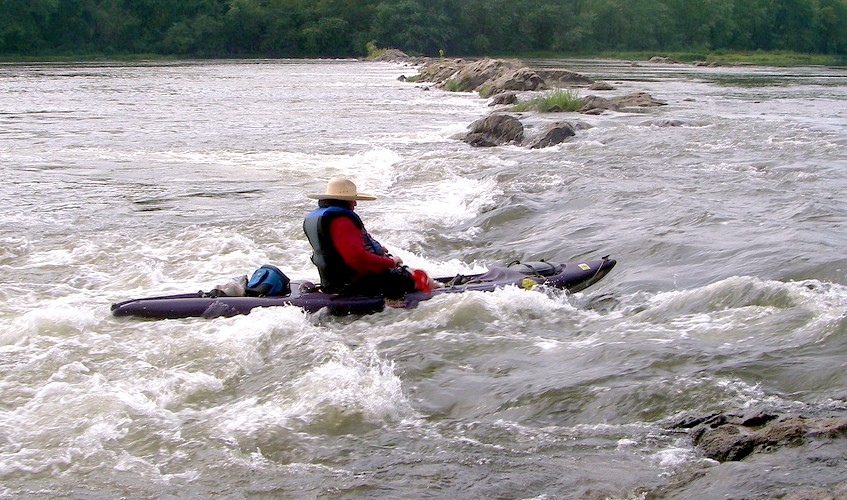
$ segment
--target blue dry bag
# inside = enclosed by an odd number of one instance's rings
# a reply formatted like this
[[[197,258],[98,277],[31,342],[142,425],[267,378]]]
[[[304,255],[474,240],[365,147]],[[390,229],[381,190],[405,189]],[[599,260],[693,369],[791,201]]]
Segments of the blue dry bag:
[[[290,294],[290,279],[276,267],[272,265],[267,264],[262,266],[254,272],[247,284],[246,289],[247,295],[254,296],[278,296]]]

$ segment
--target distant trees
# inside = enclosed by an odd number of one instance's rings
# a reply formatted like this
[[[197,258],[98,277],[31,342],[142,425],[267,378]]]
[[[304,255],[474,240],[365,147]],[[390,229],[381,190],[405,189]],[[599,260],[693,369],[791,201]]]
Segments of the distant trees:
[[[442,50],[451,55],[505,54],[538,51],[657,50],[780,50],[847,55],[847,0],[0,0],[0,54],[156,53],[213,57],[256,55],[284,57],[345,57],[363,55],[367,41],[417,54],[436,55]]]

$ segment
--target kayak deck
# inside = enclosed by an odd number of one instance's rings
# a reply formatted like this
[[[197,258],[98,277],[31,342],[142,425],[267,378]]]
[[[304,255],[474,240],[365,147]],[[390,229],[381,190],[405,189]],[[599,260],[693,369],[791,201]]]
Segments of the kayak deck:
[[[368,314],[382,311],[387,305],[385,298],[380,296],[329,294],[323,292],[310,281],[291,281],[291,291],[287,295],[275,297],[214,296],[202,291],[191,293],[134,299],[112,304],[111,311],[114,316],[128,316],[153,319],[174,319],[192,317],[214,318],[248,314],[257,307],[296,306],[313,313],[325,308],[333,315]],[[388,303],[391,307],[414,308],[421,302],[440,294],[474,291],[490,291],[507,286],[516,286],[529,289],[537,285],[577,292],[595,284],[608,274],[617,262],[607,257],[602,259],[555,264],[545,262],[527,263],[513,263],[506,267],[492,267],[487,272],[473,275],[436,278],[444,286],[428,292],[417,291],[409,293],[402,299]]]

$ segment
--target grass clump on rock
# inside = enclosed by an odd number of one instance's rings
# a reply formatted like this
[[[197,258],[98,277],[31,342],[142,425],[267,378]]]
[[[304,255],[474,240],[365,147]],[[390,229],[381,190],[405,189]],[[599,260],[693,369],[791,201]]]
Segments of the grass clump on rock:
[[[445,83],[445,89],[451,92],[468,92],[473,90],[474,88],[473,84],[469,78],[449,78]]]
[[[513,111],[518,112],[533,110],[540,112],[569,112],[576,111],[582,108],[583,102],[575,90],[558,89],[535,97],[528,101],[518,103],[513,107]]]
[[[377,58],[384,54],[386,51],[386,49],[378,47],[375,41],[370,41],[366,43],[366,47],[367,57],[372,59]]]

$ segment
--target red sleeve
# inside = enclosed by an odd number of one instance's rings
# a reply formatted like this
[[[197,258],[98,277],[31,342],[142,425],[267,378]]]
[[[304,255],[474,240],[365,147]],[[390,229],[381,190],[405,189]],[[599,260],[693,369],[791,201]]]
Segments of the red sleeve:
[[[358,274],[379,273],[387,269],[395,267],[393,259],[375,254],[366,250],[361,230],[349,219],[345,217],[338,217],[330,222],[330,236],[346,264],[353,268]]]

